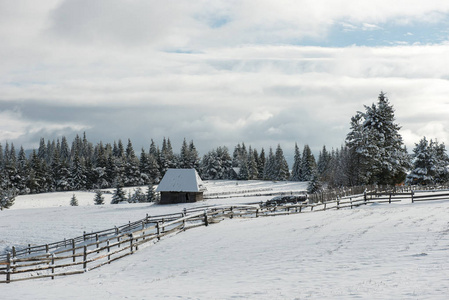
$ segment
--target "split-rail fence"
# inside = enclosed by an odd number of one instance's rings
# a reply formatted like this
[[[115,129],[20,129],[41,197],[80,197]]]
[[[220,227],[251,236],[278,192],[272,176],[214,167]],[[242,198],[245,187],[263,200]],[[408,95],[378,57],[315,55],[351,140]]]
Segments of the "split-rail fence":
[[[280,204],[278,205],[266,202],[251,203],[239,205],[213,206],[205,206],[189,209],[185,209],[179,213],[156,216],[147,216],[143,219],[120,226],[96,232],[86,233],[78,237],[44,245],[35,246],[31,245],[19,249],[13,246],[10,252],[0,256],[0,283],[7,283],[32,279],[47,278],[53,279],[57,276],[80,274],[95,269],[132,254],[145,245],[149,245],[158,241],[165,236],[171,235],[200,226],[206,226],[226,219],[241,218],[256,218],[260,217],[295,214],[332,209],[352,208],[369,203],[391,203],[410,199],[412,203],[416,201],[441,200],[449,200],[449,191],[418,193],[416,191],[396,193],[390,193],[366,192],[362,194],[340,197],[333,200],[314,203],[308,200],[303,202]]]

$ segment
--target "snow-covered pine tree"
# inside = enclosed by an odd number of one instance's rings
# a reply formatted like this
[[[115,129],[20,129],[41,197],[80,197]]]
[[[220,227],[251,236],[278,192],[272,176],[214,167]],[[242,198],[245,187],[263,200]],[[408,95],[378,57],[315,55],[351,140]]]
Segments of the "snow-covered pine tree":
[[[258,172],[256,158],[258,159],[257,154],[255,157],[254,152],[256,150],[252,150],[252,148],[253,147],[249,146],[248,151],[247,165],[248,171],[248,179],[250,180],[254,180],[258,178]]]
[[[322,186],[322,184],[319,179],[319,177],[316,171],[314,172],[313,173],[311,179],[308,184],[307,191],[308,194],[312,194],[317,192],[321,190]]]
[[[317,165],[317,174],[321,181],[327,181],[329,180],[329,176],[331,159],[332,159],[331,154],[327,151],[326,146],[323,146],[322,151],[320,151],[318,160]]]
[[[163,141],[162,148],[159,157],[158,164],[160,168],[160,173],[162,177],[164,176],[168,168],[172,168],[176,166],[175,158],[171,144],[170,139],[166,139],[164,136]]]
[[[192,140],[189,144],[189,168],[193,168],[197,170],[199,170],[200,161],[199,154]]]
[[[96,190],[95,193],[94,204],[97,205],[103,205],[104,203],[104,197],[102,192],[100,191],[102,190]]]
[[[120,202],[127,201],[127,199],[124,191],[123,188],[122,184],[118,184],[115,190],[114,191],[111,202],[111,204],[119,204]]]
[[[180,155],[178,163],[178,167],[182,169],[185,169],[190,168],[190,161],[189,157],[190,153],[188,145],[185,138],[184,139],[181,148]]]
[[[65,136],[64,135],[61,139],[61,144],[60,157],[61,161],[63,161],[68,162],[70,159],[70,151],[67,140]]]
[[[446,149],[444,143],[440,144],[437,140],[433,141],[431,139],[430,146],[432,153],[435,158],[435,164],[434,168],[435,176],[435,183],[438,184],[445,183],[449,181],[449,172],[448,168],[449,164],[449,157],[447,154]]]
[[[241,162],[240,172],[239,170],[238,179],[241,180],[248,180],[249,178],[248,165],[246,161],[241,161],[240,164]]]
[[[28,193],[26,185],[27,177],[29,171],[27,161],[26,155],[23,147],[21,145],[19,152],[17,162],[17,175],[19,178],[16,188],[18,189],[19,194],[24,194]]]
[[[141,188],[139,187],[135,189],[133,194],[132,195],[129,201],[129,202],[134,203],[142,203],[147,202],[147,195],[143,193]]]
[[[294,156],[294,164],[293,162],[292,172],[291,181],[300,181],[302,180],[301,165],[301,155],[298,145],[297,147],[297,143],[295,143]]]
[[[229,151],[227,147],[223,146],[222,147],[218,147],[216,150],[216,156],[220,166],[220,169],[218,175],[218,179],[229,179],[231,178],[232,170],[232,159],[229,153]]]
[[[264,171],[264,180],[276,180],[275,167],[275,156],[274,156],[272,148],[270,147],[268,156],[266,160]]]
[[[212,150],[203,156],[203,158],[201,164],[201,174],[202,178],[211,180],[218,179],[222,170],[221,169],[221,165],[216,150]]]
[[[70,176],[69,180],[70,188],[74,190],[80,190],[85,188],[86,186],[86,180],[85,169],[82,162],[77,151],[76,153],[75,151],[73,161],[70,172]]]
[[[132,144],[130,139],[128,139],[128,142],[126,150],[126,157],[124,160],[123,166],[124,172],[124,184],[127,186],[134,186],[143,184],[140,171],[139,165],[139,161],[134,152]]]
[[[289,179],[290,176],[288,164],[284,156],[283,151],[279,143],[278,145],[275,154],[275,179],[280,181],[284,181]]]
[[[73,194],[70,201],[70,205],[73,206],[78,206],[78,201],[75,194]]]
[[[146,201],[144,202],[157,202],[157,196],[155,191],[154,186],[151,182],[148,186],[148,189],[146,195]]]
[[[359,112],[351,119],[351,131],[347,134],[346,143],[354,157],[351,159],[358,164],[358,170],[360,170],[357,181],[358,184],[376,183],[381,184],[393,184],[402,182],[405,178],[406,171],[409,166],[409,159],[400,134],[399,135],[400,126],[395,123],[394,109],[385,94],[382,91],[379,95],[377,105],[365,106],[365,113]]]
[[[314,157],[309,146],[306,144],[304,147],[302,155],[301,166],[301,174],[302,176],[301,181],[309,181],[311,180],[316,169],[316,162]]]
[[[266,160],[264,148],[262,148],[260,153],[259,158],[257,162],[258,162],[258,167],[257,165],[258,171],[258,179],[260,179],[260,180],[264,178],[264,172]]]
[[[157,183],[159,183],[161,179],[161,175],[159,170],[159,166],[157,162],[157,159],[150,153],[148,157],[148,166],[150,182]]]
[[[449,164],[449,159],[444,144],[439,144],[438,141],[427,141],[426,137],[423,137],[413,150],[413,169],[407,177],[407,182],[411,184],[417,184],[422,185],[442,183],[446,182],[448,179],[448,171],[447,167]]]
[[[14,203],[15,199],[15,197],[14,193],[9,190],[0,189],[0,210],[7,209],[11,207]]]

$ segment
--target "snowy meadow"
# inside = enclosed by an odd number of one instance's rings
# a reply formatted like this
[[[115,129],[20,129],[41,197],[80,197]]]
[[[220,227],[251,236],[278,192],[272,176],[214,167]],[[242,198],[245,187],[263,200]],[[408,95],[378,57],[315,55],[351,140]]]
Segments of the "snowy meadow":
[[[155,244],[149,243],[134,254],[92,271],[79,275],[1,284],[0,289],[3,299],[257,299],[446,299],[449,289],[449,223],[447,217],[449,210],[449,201],[438,201],[415,203],[404,200],[393,204],[371,204],[355,208],[251,219],[231,219],[206,227],[200,227],[165,238]],[[305,190],[305,183],[208,181],[206,185],[210,194],[230,193],[229,198],[211,199],[198,203],[169,205],[135,204],[110,205],[110,194],[105,194],[106,205],[93,205],[94,192],[75,192],[79,202],[79,207],[68,206],[73,192],[20,196],[13,207],[0,213],[0,252],[4,251],[13,245],[18,246],[47,243],[81,235],[84,231],[89,232],[112,227],[143,218],[146,214],[155,215],[181,211],[184,207],[264,201],[273,197],[253,195],[273,192]],[[241,197],[244,190],[248,197]]]

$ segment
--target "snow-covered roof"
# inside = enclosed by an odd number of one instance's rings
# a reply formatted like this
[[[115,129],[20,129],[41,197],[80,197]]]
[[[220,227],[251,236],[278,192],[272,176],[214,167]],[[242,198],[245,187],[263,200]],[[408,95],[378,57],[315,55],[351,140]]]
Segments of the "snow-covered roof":
[[[168,169],[158,186],[156,190],[158,192],[202,192],[207,190],[204,185],[201,179],[195,169]]]

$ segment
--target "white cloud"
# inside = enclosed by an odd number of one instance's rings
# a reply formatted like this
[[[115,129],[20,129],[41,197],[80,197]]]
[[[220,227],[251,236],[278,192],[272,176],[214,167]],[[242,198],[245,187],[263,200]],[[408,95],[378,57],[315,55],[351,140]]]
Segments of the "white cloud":
[[[397,116],[409,143],[421,135],[447,140],[446,119],[441,113],[448,111],[447,103],[449,70],[448,44],[381,47],[352,47],[340,48],[299,46],[305,37],[324,41],[335,23],[349,30],[380,29],[384,24],[430,22],[443,19],[449,11],[449,3],[438,1],[337,1],[249,1],[149,1],[137,0],[124,2],[116,0],[82,1],[0,1],[0,56],[0,112],[9,125],[3,125],[0,140],[20,138],[35,131],[50,133],[90,129],[97,137],[125,138],[139,131],[145,131],[143,139],[167,136],[202,140],[206,150],[218,144],[252,139],[254,144],[294,141],[336,147],[344,140],[350,117],[365,104],[374,102],[380,90],[386,90],[397,110]],[[11,114],[8,103],[17,103],[19,109]],[[27,105],[44,109],[27,112]],[[433,126],[425,125],[433,118],[439,118]],[[57,118],[58,111],[64,111],[64,118]]]

